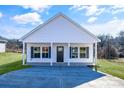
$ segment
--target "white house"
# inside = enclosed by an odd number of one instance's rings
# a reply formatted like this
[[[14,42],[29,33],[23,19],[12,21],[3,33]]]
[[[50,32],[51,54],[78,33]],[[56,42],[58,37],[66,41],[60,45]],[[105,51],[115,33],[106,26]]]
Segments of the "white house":
[[[6,51],[6,42],[8,41],[4,40],[1,40],[0,38],[0,53],[2,53]]]
[[[40,64],[47,63],[51,65],[51,66],[55,64],[60,64],[64,63],[68,65],[69,67],[73,62],[73,64],[80,63],[90,65],[94,65],[96,61],[97,57],[97,42],[101,41],[94,35],[85,29],[68,17],[61,13],[58,13],[58,14],[51,18],[49,20],[42,24],[37,27],[30,32],[25,35],[19,40],[23,42],[23,64],[33,63],[42,63]],[[26,63],[25,61],[25,56],[24,55],[26,51]]]

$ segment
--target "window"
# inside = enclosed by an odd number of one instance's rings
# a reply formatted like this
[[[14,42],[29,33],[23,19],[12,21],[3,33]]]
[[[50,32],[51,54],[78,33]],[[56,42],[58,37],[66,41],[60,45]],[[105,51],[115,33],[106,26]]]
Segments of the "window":
[[[70,58],[78,58],[78,47],[70,47]]]
[[[40,58],[40,47],[31,47],[31,58]]]
[[[42,58],[51,58],[51,47],[42,47]]]
[[[89,47],[80,47],[80,58],[89,58]]]

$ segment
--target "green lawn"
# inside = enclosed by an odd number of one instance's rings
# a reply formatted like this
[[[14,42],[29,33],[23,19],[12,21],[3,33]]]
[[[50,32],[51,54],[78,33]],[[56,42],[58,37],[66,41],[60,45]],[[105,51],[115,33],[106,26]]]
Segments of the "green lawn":
[[[122,63],[122,58],[120,62],[120,58],[119,60],[111,60],[99,59],[97,63],[99,67],[98,66],[98,70],[112,75],[118,77],[122,79],[124,79],[124,58]]]
[[[22,62],[21,58],[22,60],[22,55],[19,53],[11,53],[7,52],[9,53],[0,53],[0,74],[2,74],[12,71],[21,69],[26,68],[31,66],[24,66],[23,67]]]

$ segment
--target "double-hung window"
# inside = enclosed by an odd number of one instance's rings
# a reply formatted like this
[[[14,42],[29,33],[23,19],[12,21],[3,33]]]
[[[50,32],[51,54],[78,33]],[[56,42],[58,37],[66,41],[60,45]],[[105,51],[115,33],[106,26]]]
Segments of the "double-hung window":
[[[78,47],[70,47],[70,58],[78,58]]]
[[[80,47],[80,58],[89,58],[89,47]]]
[[[42,47],[42,58],[51,58],[51,47]]]
[[[40,58],[40,47],[31,47],[31,58]]]

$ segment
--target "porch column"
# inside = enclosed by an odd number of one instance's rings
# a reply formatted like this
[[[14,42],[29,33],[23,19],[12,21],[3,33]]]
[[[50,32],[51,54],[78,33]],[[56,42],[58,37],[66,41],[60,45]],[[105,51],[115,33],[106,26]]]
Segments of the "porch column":
[[[50,64],[52,67],[53,63],[52,64],[53,61],[53,48],[52,50],[53,43],[50,43],[51,49],[51,60]]]
[[[95,66],[97,62],[97,43],[95,43]]]
[[[22,56],[22,64],[25,65],[25,43],[23,41],[23,45]]]
[[[97,43],[95,43],[95,60],[94,61],[96,62],[94,62],[96,66],[97,60]]]
[[[69,61],[70,57],[70,43],[68,43],[68,66],[70,66],[70,59]]]

